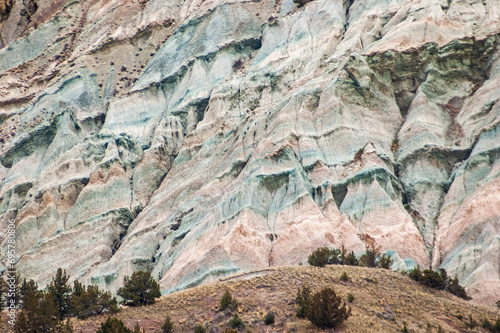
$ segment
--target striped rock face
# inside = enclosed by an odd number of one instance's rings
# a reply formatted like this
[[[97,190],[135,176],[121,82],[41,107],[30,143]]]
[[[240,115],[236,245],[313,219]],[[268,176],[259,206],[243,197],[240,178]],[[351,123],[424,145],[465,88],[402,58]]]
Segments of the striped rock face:
[[[361,255],[368,242],[393,255],[393,269],[403,270],[416,266],[446,269],[451,277],[456,275],[476,302],[492,304],[500,298],[500,7],[498,1],[314,0],[299,6],[291,0],[277,1],[127,1],[123,0],[0,2],[0,100],[0,224],[3,233],[10,219],[16,219],[17,270],[24,276],[45,285],[59,266],[67,270],[71,277],[116,291],[124,277],[139,269],[150,271],[159,280],[164,294],[235,273],[268,266],[305,264],[309,253],[319,246],[342,247]]]

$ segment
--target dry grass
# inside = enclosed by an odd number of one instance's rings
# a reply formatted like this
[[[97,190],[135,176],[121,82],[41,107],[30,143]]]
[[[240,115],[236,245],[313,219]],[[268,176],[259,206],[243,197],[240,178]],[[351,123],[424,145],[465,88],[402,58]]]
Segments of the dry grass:
[[[500,314],[499,309],[476,305],[458,298],[446,292],[425,288],[402,274],[388,270],[346,266],[328,266],[324,268],[304,266],[280,267],[262,270],[256,273],[244,274],[172,294],[164,296],[153,305],[145,307],[126,308],[116,315],[132,329],[137,321],[146,332],[161,332],[160,326],[168,313],[175,323],[174,332],[192,332],[196,323],[203,323],[214,332],[223,332],[231,315],[227,313],[218,312],[218,302],[227,287],[240,303],[238,310],[247,327],[252,332],[317,332],[309,321],[296,318],[294,300],[299,286],[309,284],[314,291],[326,286],[332,286],[345,300],[350,292],[356,297],[350,305],[352,309],[352,316],[335,332],[400,332],[404,321],[410,332],[437,332],[439,325],[447,332],[487,332],[478,327],[472,330],[467,330],[465,324],[470,314],[479,324],[484,317],[494,322]],[[106,316],[99,316],[84,321],[74,320],[75,332],[94,333]],[[262,319],[269,310],[276,312],[276,323],[272,326],[265,326]],[[342,283],[340,275],[345,271],[352,280]]]

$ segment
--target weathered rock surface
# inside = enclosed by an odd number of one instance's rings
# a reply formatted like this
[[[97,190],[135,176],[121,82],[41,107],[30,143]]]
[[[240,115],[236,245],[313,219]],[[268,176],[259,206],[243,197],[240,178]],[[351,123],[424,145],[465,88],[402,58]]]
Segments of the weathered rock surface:
[[[0,225],[14,218],[17,225],[18,271],[45,284],[58,266],[64,268],[74,277],[115,290],[122,283],[122,277],[140,268],[152,271],[166,293],[244,270],[305,262],[309,253],[318,246],[342,246],[361,254],[368,239],[395,256],[394,268],[443,267],[460,279],[477,302],[493,304],[500,296],[500,94],[499,1],[315,0],[298,9],[292,1],[123,1],[40,1],[0,2],[0,83]]]

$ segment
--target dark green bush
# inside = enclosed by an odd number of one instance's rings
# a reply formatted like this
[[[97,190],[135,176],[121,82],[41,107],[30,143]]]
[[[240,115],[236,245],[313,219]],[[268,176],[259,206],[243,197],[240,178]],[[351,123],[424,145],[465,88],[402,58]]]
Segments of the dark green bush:
[[[225,292],[221,298],[219,304],[219,311],[224,311],[227,309],[235,310],[238,306],[238,303],[236,299],[232,297],[232,296],[228,289],[226,289]]]
[[[162,328],[162,333],[169,333],[173,332],[174,323],[172,322],[171,317],[167,315],[167,316],[163,324],[162,325],[161,330]]]
[[[101,323],[101,325],[99,329],[98,329],[96,333],[134,333],[130,329],[126,327],[122,321],[115,317],[108,317],[106,321]]]
[[[300,318],[305,318],[306,316],[306,307],[310,297],[311,293],[310,286],[306,285],[301,288],[299,286],[295,302],[297,306],[296,315],[296,316]]]
[[[346,272],[345,271],[341,274],[340,279],[340,280],[346,282],[350,280],[350,278]]]
[[[443,289],[457,296],[466,300],[470,299],[467,294],[465,290],[459,283],[457,277],[451,279],[444,268],[440,268],[438,272],[428,269],[427,269],[422,272],[418,266],[408,272],[408,276],[419,283],[435,289]]]
[[[308,262],[311,266],[322,267],[323,267],[328,264],[330,255],[330,250],[326,247],[315,249],[308,258]]]
[[[382,268],[386,269],[390,269],[391,265],[392,265],[393,261],[390,255],[384,253],[379,259],[378,264],[379,267]]]
[[[418,265],[408,272],[408,276],[412,279],[418,282],[421,282],[423,279],[423,275]]]
[[[243,320],[239,317],[237,313],[235,312],[233,316],[229,321],[228,324],[229,322],[230,327],[234,329],[237,328],[239,329],[244,327],[245,326]]]
[[[117,294],[123,298],[126,305],[134,306],[141,305],[153,304],[156,298],[160,298],[161,294],[159,284],[153,279],[149,272],[141,271],[135,271],[131,277],[125,275],[124,282],[124,286],[118,289]]]
[[[118,307],[116,298],[111,296],[110,292],[101,291],[96,285],[90,285],[85,288],[80,282],[76,281],[74,283],[73,292],[70,299],[72,314],[76,316],[80,319],[84,319],[90,316],[97,315],[106,312],[114,313],[118,311]]]
[[[272,311],[268,311],[264,318],[264,321],[265,325],[270,325],[275,323],[275,315]]]
[[[358,259],[356,257],[353,251],[352,250],[349,254],[345,255],[343,262],[344,265],[357,266],[359,265]]]
[[[306,306],[306,318],[316,326],[323,329],[328,328],[333,328],[339,325],[349,317],[351,313],[351,308],[347,309],[345,302],[342,304],[341,297],[336,295],[335,291],[331,288],[327,287],[311,296]]]
[[[347,302],[353,302],[355,298],[353,294],[351,293],[349,293],[348,296],[347,300],[349,301]]]

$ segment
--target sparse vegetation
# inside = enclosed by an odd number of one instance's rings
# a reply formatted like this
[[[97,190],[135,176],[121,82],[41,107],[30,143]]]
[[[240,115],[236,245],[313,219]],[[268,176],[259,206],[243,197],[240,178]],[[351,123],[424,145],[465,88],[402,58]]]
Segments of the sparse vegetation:
[[[428,269],[427,269],[422,272],[418,266],[417,266],[408,272],[408,276],[421,284],[431,288],[445,290],[463,299],[468,300],[470,299],[467,294],[465,290],[459,283],[457,277],[453,278],[454,279],[449,278],[444,268],[440,268],[438,272]]]
[[[131,277],[125,275],[124,282],[124,286],[118,289],[117,294],[123,298],[126,305],[132,306],[152,304],[157,297],[158,299],[161,295],[159,284],[153,279],[149,272],[141,271],[135,271]]]
[[[265,325],[271,325],[275,323],[275,316],[274,312],[270,311],[268,311],[264,318],[264,321]]]
[[[311,266],[322,267],[329,265],[335,264],[355,266],[377,267],[389,269],[393,261],[390,255],[385,253],[381,255],[380,248],[375,247],[374,243],[370,242],[366,249],[365,254],[361,255],[359,259],[357,259],[353,251],[348,253],[343,246],[341,250],[337,249],[329,249],[326,247],[322,247],[314,250],[308,258],[308,262]]]
[[[469,315],[469,319],[465,324],[466,328],[473,329],[478,326],[478,324],[476,320],[471,316],[473,315]]]
[[[206,328],[201,324],[197,324],[194,328],[194,333],[206,333]]]
[[[496,324],[492,324],[487,318],[483,318],[482,323],[482,327],[488,331],[492,333],[500,333],[500,317],[498,317],[498,318],[495,323]]]
[[[235,312],[233,316],[228,322],[229,326],[234,329],[239,329],[244,327],[245,325],[243,321],[239,316],[238,313]]]
[[[130,329],[126,327],[122,321],[115,317],[108,317],[106,321],[101,323],[100,328],[98,329],[96,333],[134,333]]]
[[[350,302],[350,303],[354,301],[355,299],[354,295],[351,293],[349,293],[347,297],[348,302]]]

